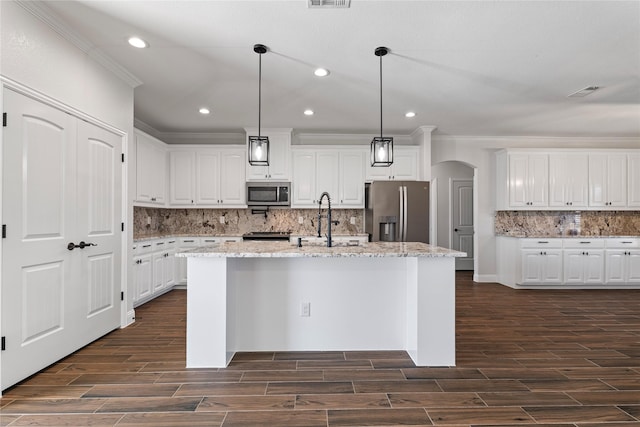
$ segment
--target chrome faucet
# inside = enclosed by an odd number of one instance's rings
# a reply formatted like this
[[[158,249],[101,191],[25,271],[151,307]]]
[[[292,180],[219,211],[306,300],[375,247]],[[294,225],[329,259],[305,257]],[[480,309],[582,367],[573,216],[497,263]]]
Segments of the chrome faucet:
[[[322,237],[321,234],[321,222],[322,214],[321,216],[322,199],[326,196],[328,204],[328,210],[327,217],[328,221],[327,238],[327,247],[332,247],[331,228],[332,224],[338,225],[340,221],[332,221],[331,216],[331,200],[330,196],[328,192],[323,192],[320,197],[319,201],[318,214],[318,237]]]

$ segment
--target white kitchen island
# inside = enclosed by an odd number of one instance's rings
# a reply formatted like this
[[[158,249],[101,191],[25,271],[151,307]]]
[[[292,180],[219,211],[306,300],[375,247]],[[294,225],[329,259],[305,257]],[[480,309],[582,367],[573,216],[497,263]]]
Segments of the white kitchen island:
[[[321,351],[406,350],[417,366],[455,366],[455,259],[464,253],[420,243],[371,242],[357,246],[334,246],[306,245],[300,248],[287,242],[229,242],[177,254],[188,258],[187,335],[187,368],[226,367],[236,351]]]

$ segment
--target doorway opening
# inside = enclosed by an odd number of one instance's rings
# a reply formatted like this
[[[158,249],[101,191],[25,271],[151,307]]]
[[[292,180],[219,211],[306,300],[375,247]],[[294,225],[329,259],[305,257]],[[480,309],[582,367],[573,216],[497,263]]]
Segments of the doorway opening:
[[[475,252],[475,193],[474,189],[475,173],[475,168],[465,163],[457,161],[445,161],[432,166],[432,177],[437,187],[436,196],[436,214],[437,222],[435,226],[436,245],[467,253],[466,257],[456,258],[456,271],[475,271]]]

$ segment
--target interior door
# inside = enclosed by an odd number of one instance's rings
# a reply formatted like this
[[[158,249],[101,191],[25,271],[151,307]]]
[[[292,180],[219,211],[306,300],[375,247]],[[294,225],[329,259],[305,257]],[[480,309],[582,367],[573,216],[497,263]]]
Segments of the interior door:
[[[121,153],[119,137],[108,149],[105,145],[105,138],[85,123],[64,112],[10,90],[4,90],[4,100],[8,118],[3,137],[3,221],[7,227],[6,237],[3,241],[2,272],[2,336],[6,338],[2,359],[1,388],[5,389],[119,326],[119,306],[116,302],[120,289],[120,235],[119,231],[121,163],[116,163]],[[98,245],[70,250],[67,244],[81,241]]]
[[[473,207],[473,180],[453,180],[452,185],[452,249],[465,252],[468,256],[456,258],[456,270],[474,270],[474,264],[473,242],[474,236]]]

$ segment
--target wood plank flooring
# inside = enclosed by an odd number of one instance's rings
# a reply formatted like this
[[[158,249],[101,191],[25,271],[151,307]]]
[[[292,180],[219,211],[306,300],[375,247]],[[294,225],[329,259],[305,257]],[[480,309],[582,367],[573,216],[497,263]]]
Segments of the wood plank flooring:
[[[495,284],[473,284],[469,273],[457,274],[457,366],[453,368],[416,368],[405,352],[278,352],[237,354],[228,369],[184,369],[186,291],[175,290],[137,309],[137,322],[126,329],[115,331],[5,392],[0,402],[0,426],[315,426],[466,426],[527,425],[640,427],[640,290],[514,290]]]

